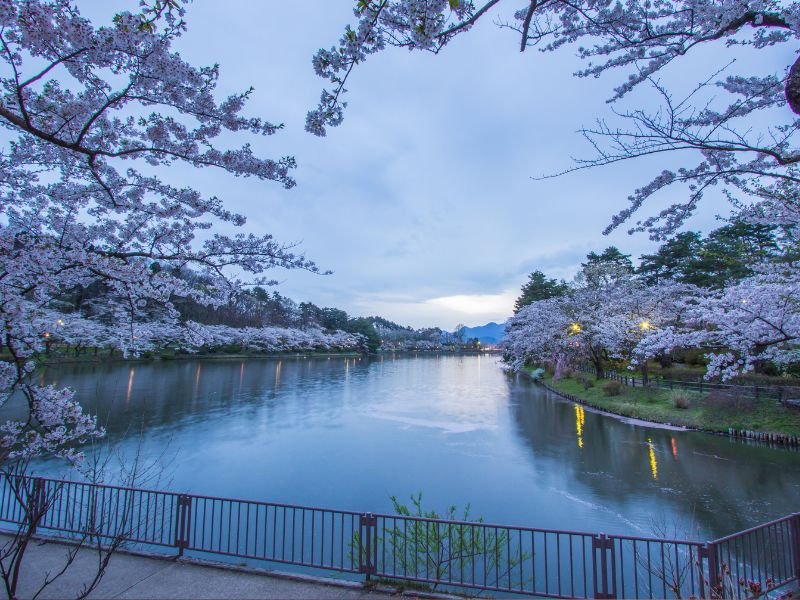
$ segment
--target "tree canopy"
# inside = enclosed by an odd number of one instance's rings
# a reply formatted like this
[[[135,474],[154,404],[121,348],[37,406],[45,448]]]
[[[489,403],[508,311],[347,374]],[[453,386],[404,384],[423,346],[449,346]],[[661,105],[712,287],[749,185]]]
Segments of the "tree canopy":
[[[552,278],[548,279],[544,273],[538,270],[531,273],[528,280],[521,288],[521,294],[515,302],[515,313],[519,312],[521,308],[534,302],[560,296],[566,293],[569,288],[563,279],[559,281]]]

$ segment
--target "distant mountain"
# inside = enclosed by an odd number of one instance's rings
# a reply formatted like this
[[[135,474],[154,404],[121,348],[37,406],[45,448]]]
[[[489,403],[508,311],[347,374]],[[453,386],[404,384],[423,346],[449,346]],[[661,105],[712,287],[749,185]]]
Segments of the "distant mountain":
[[[476,327],[467,327],[464,331],[464,339],[468,340],[477,337],[482,344],[496,344],[501,342],[505,337],[505,324],[499,324],[491,322],[485,325]]]

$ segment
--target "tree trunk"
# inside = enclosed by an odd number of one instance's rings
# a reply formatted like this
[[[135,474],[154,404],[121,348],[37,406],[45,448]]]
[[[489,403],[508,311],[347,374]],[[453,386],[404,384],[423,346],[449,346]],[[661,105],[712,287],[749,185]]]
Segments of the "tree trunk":
[[[555,365],[555,370],[553,378],[554,381],[561,379],[568,375],[570,370],[570,366],[568,357],[565,354],[561,353],[557,355]]]
[[[790,69],[788,77],[785,86],[785,95],[788,103],[793,112],[800,115],[800,58],[798,58]]]

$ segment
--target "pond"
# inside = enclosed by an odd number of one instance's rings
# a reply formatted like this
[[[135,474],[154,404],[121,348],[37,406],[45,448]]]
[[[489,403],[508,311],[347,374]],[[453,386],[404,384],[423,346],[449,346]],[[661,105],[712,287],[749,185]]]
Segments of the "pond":
[[[109,432],[97,451],[112,449],[129,461],[139,453],[141,465],[157,462],[165,466],[159,486],[184,492],[374,512],[391,512],[391,495],[406,503],[412,494],[422,493],[423,507],[443,512],[452,504],[490,522],[581,531],[710,539],[797,511],[800,494],[800,456],[797,452],[750,445],[707,434],[645,427],[585,410],[522,379],[504,374],[496,357],[443,355],[419,357],[211,360],[62,365],[46,369],[41,376],[46,382],[74,387],[87,409],[97,414]],[[39,474],[68,474],[63,465],[50,459],[34,466]]]

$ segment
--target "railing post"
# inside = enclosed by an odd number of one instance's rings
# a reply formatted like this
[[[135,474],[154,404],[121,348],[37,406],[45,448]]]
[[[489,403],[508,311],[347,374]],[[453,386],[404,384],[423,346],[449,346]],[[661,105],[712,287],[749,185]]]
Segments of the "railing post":
[[[701,556],[707,557],[708,592],[707,597],[712,598],[724,598],[724,591],[722,583],[722,576],[718,559],[717,546],[715,542],[708,542],[702,547]],[[706,595],[701,589],[701,596],[706,597]]]
[[[175,532],[176,532],[174,545],[179,549],[179,556],[183,556],[185,548],[188,547],[189,539],[189,534],[191,519],[191,496],[184,494],[178,494],[177,501],[176,523]]]
[[[359,514],[359,572],[365,574],[366,581],[369,581],[371,575],[377,573],[377,517],[370,513]]]
[[[35,476],[32,480],[33,483],[31,492],[29,513],[28,517],[31,524],[31,533],[35,533],[39,525],[39,521],[43,518],[46,508],[45,483],[43,479]]]
[[[616,565],[613,539],[603,534],[599,534],[592,537],[592,560],[594,591],[593,597],[597,599],[616,599]],[[600,552],[598,569],[598,551]],[[609,566],[611,576],[609,577]]]
[[[800,513],[793,513],[791,523],[791,538],[792,552],[794,559],[794,576],[800,580]]]

